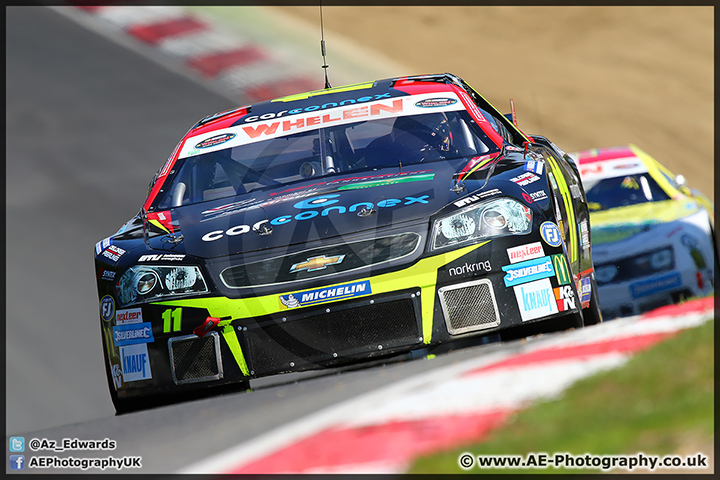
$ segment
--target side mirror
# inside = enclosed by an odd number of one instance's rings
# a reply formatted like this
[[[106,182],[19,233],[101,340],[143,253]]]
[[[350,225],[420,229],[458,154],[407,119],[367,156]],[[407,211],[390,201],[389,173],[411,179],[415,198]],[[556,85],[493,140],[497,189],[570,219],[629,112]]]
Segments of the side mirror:
[[[683,189],[687,187],[686,178],[682,175],[677,175],[675,178],[675,184],[676,188],[681,189]]]
[[[675,178],[675,184],[676,188],[682,192],[682,193],[691,197],[693,197],[694,196],[692,191],[687,185],[685,177],[682,175],[677,175]]]

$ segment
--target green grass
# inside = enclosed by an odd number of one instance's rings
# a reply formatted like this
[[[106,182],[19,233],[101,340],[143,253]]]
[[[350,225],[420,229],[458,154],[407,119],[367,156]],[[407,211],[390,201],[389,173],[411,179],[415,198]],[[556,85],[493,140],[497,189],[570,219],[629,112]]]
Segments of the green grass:
[[[417,459],[409,473],[589,473],[594,470],[527,469],[463,470],[457,465],[460,454],[467,452],[476,455],[523,455],[544,452],[550,455],[567,452],[574,455],[612,455],[644,453],[648,455],[695,454],[684,450],[691,446],[705,446],[704,454],[710,457],[714,438],[714,344],[713,340],[714,322],[710,321],[698,327],[681,332],[675,336],[635,355],[624,366],[582,379],[571,386],[557,399],[541,401],[513,416],[507,424],[481,443],[466,445],[450,451]]]

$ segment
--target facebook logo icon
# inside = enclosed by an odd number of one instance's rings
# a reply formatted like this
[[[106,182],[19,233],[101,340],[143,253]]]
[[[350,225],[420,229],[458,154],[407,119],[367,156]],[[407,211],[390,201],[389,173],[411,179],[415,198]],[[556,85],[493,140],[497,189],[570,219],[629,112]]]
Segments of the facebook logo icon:
[[[10,461],[10,469],[13,470],[23,470],[24,468],[24,455],[12,455],[9,457]]]
[[[9,447],[10,451],[15,452],[23,452],[25,448],[25,441],[24,437],[10,437],[10,443]]]

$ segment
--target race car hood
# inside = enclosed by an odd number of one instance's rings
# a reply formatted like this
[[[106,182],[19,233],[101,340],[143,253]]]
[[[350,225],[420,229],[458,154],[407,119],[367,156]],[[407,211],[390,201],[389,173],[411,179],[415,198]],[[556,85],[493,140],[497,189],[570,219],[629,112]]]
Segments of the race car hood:
[[[457,163],[439,162],[419,167],[393,168],[327,178],[237,196],[173,209],[171,213],[181,232],[186,253],[203,258],[210,258],[310,242],[320,239],[343,236],[364,231],[369,232],[387,225],[423,220],[429,222],[429,217],[458,196],[450,191],[452,176],[457,166],[467,162],[461,159]]]
[[[660,224],[672,222],[697,212],[698,208],[694,202],[688,201],[665,200],[664,201],[644,203],[590,213],[591,235],[593,245],[599,245],[619,241],[634,235],[647,231]]]

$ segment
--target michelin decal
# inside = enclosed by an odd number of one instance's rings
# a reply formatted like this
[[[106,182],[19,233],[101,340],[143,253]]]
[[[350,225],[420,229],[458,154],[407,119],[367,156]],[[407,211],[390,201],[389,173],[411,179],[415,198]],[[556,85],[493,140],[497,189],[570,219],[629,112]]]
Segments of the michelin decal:
[[[367,295],[372,294],[370,282],[367,280],[330,287],[327,287],[279,296],[280,305],[284,308],[294,308],[311,305],[324,303],[332,301]]]

